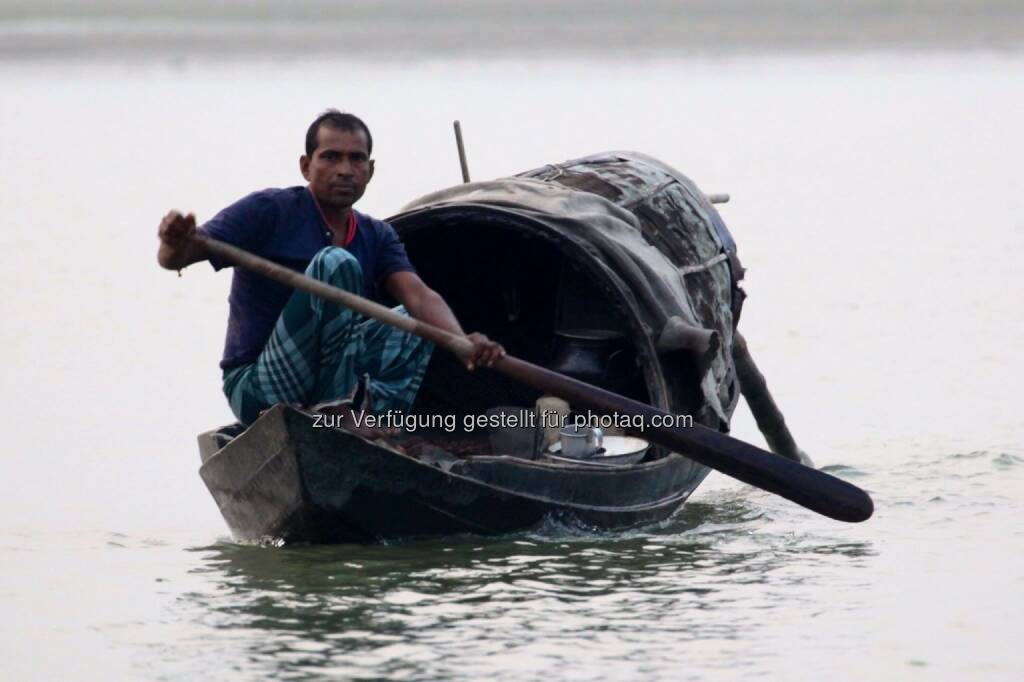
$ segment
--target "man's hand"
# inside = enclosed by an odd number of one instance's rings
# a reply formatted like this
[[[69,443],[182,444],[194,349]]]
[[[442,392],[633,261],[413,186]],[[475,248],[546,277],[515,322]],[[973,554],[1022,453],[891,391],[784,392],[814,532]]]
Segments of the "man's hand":
[[[190,239],[196,232],[196,224],[194,215],[190,213],[183,216],[180,212],[172,210],[162,219],[158,231],[160,242],[158,253],[158,261],[161,266],[167,269],[176,270],[183,268],[190,264],[206,258],[205,248]]]
[[[162,242],[173,249],[178,248],[194,234],[196,229],[195,217],[193,213],[183,216],[179,211],[171,210],[161,221],[158,232],[158,236]]]
[[[473,344],[472,353],[468,356],[467,369],[472,371],[477,367],[485,366],[490,367],[498,360],[506,355],[504,348],[498,343],[489,339],[486,335],[479,333],[473,333],[466,336]]]

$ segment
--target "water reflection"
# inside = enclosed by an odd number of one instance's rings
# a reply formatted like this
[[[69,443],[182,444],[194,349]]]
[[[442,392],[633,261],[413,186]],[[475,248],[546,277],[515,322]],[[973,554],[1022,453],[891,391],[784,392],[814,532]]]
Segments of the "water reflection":
[[[182,608],[214,630],[232,633],[245,656],[233,656],[260,674],[291,675],[333,672],[356,676],[432,678],[483,674],[514,677],[552,657],[573,656],[575,673],[596,673],[614,661],[672,656],[663,646],[667,632],[674,642],[733,641],[763,626],[752,616],[762,609],[793,608],[815,592],[800,593],[805,583],[829,565],[848,567],[873,554],[868,543],[837,541],[835,537],[765,533],[766,513],[736,493],[719,496],[707,504],[691,503],[677,517],[659,527],[622,534],[599,534],[553,522],[535,532],[493,539],[469,537],[386,546],[263,547],[225,543],[194,549],[201,562],[192,572],[203,577],[204,590],[183,595]]]

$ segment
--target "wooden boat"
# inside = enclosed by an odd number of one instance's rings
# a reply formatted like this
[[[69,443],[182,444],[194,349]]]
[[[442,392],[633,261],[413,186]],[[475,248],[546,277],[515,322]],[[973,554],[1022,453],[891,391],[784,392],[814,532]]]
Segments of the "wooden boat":
[[[404,453],[381,442],[369,442],[336,428],[315,428],[316,416],[282,405],[271,409],[235,439],[215,432],[202,436],[205,449],[224,442],[204,463],[200,471],[236,539],[250,540],[274,538],[290,542],[331,543],[375,542],[395,539],[463,534],[500,534],[532,528],[549,516],[598,528],[619,528],[663,520],[676,511],[704,477],[695,473],[693,463],[676,454],[633,466],[613,467],[488,455],[463,456],[427,443],[410,446]]]
[[[479,330],[501,341],[511,354],[598,385],[675,414],[692,415],[696,422],[726,432],[740,393],[731,348],[743,297],[738,282],[742,274],[733,241],[715,208],[688,178],[654,159],[634,153],[614,152],[591,156],[491,182],[469,183],[421,198],[392,219],[423,279],[444,296],[467,329]],[[666,519],[679,509],[709,471],[683,454],[652,447],[642,462],[613,468],[491,451],[479,432],[420,432],[393,446],[367,441],[336,428],[317,428],[315,416],[288,406],[276,406],[245,430],[236,425],[200,435],[201,475],[238,539],[278,538],[288,542],[365,542],[466,533],[498,534],[527,529],[552,515],[597,528],[621,528]],[[420,414],[474,415],[499,405],[533,406],[539,393],[495,373],[479,372],[469,377],[453,358],[435,352],[413,410]]]

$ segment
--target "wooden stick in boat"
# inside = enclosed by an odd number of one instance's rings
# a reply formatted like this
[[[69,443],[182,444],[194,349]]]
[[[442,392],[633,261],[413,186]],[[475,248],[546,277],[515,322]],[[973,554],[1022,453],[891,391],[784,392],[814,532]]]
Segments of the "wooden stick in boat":
[[[460,121],[455,120],[453,124],[457,145],[463,181],[465,183],[470,183],[470,178],[464,145]]]
[[[495,363],[493,369],[547,394],[559,397],[578,407],[584,407],[599,413],[641,418],[645,428],[626,430],[746,483],[781,496],[809,509],[834,519],[849,522],[865,521],[873,514],[873,502],[864,490],[828,474],[776,455],[709,428],[698,425],[680,427],[675,415],[508,355]],[[468,339],[415,319],[398,314],[383,306],[352,293],[331,286],[227,244],[197,234],[192,238],[202,243],[208,251],[231,263],[355,311],[365,316],[423,338],[451,352],[465,362],[472,352],[472,344]]]
[[[772,452],[779,455],[812,467],[812,460],[797,445],[785,422],[784,416],[778,408],[762,374],[750,354],[745,338],[737,331],[733,338],[733,355],[741,392],[749,407],[759,428]]]

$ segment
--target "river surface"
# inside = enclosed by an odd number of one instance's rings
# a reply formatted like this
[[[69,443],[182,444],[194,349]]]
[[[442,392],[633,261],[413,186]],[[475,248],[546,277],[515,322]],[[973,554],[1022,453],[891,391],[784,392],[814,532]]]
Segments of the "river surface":
[[[596,680],[679,679],[1013,680],[1024,662],[1024,425],[1018,388],[1024,380],[1024,197],[1019,159],[1024,148],[1024,59],[1020,52],[953,47],[947,50],[681,54],[605,59],[593,54],[375,59],[355,54],[135,59],[130,52],[0,60],[0,331],[3,452],[0,471],[0,679],[535,679]],[[493,178],[607,149],[633,149],[659,157],[689,175],[708,193],[729,192],[733,200],[720,208],[748,270],[742,328],[799,442],[819,466],[872,492],[878,511],[863,525],[842,525],[714,473],[674,520],[620,535],[550,525],[520,535],[363,547],[262,547],[234,543],[199,478],[195,434],[232,420],[218,388],[229,276],[197,265],[178,277],[155,266],[156,222],[171,207],[195,211],[201,220],[252,189],[300,183],[297,161],[306,124],[327,105],[363,115],[374,131],[377,174],[359,208],[384,218],[420,194],[459,182],[450,121],[463,120],[473,178]],[[734,417],[734,436],[764,444],[743,405]]]

